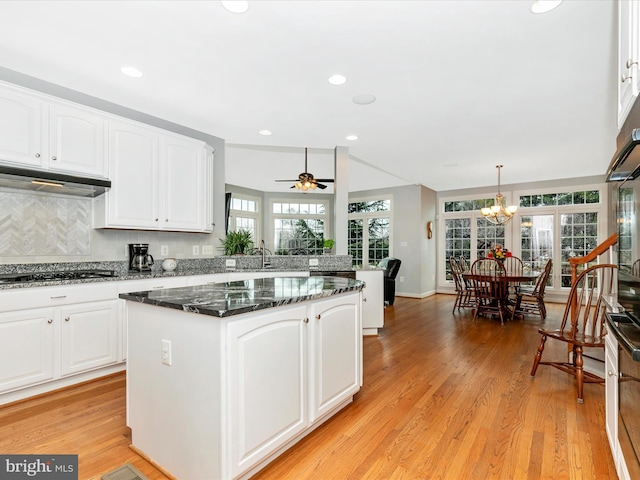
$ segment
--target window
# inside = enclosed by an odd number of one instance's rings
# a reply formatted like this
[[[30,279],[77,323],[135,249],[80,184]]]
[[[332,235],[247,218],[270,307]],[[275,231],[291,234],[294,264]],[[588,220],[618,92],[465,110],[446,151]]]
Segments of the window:
[[[324,202],[311,203],[289,202],[272,202],[272,208],[274,227],[274,253],[281,255],[321,255],[325,236],[326,212],[327,208]]]
[[[366,200],[350,202],[348,206],[349,217],[348,236],[348,254],[352,255],[354,266],[365,266],[377,263],[384,258],[390,256],[391,199],[378,199]]]
[[[463,218],[459,219],[449,219],[445,220],[445,257],[446,279],[452,281],[453,279],[451,275],[449,259],[451,257],[459,258],[464,257],[468,264],[471,258],[471,231],[470,218]]]
[[[251,232],[254,244],[258,243],[261,236],[261,232],[259,226],[260,202],[259,198],[233,193],[231,199],[229,214],[229,231],[247,230]]]
[[[438,260],[441,267],[439,281],[440,286],[451,285],[449,258],[462,256],[470,263],[483,256],[490,247],[501,244],[515,255],[521,257],[526,266],[533,271],[541,271],[549,258],[553,263],[552,274],[548,282],[549,287],[559,289],[569,289],[571,280],[569,258],[584,256],[599,244],[600,234],[606,227],[606,207],[603,185],[521,192],[516,196],[519,209],[512,221],[502,226],[492,224],[482,217],[479,210],[485,204],[491,203],[491,199],[480,199],[476,196],[440,199],[440,213],[444,244],[440,246]],[[624,239],[619,239],[619,251],[622,259],[625,254]]]

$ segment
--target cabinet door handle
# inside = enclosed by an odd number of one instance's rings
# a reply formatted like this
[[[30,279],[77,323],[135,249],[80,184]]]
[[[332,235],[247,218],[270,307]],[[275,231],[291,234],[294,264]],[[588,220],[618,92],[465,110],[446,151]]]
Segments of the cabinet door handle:
[[[621,77],[621,83],[625,83],[626,81],[632,78],[632,75],[628,75],[624,74]]]
[[[607,375],[611,377],[615,376],[614,372],[613,372],[610,370],[608,370],[607,374],[609,374]]]
[[[53,322],[52,318],[51,320],[50,318],[47,322],[48,324],[52,324]]]
[[[66,295],[60,295],[58,296],[52,296],[49,298],[54,299],[61,299],[66,298]]]
[[[36,153],[35,156],[36,158],[40,158],[40,153]]]
[[[65,316],[65,321],[68,322],[70,321],[70,317],[68,315],[66,318]]]
[[[52,156],[52,160],[55,161],[57,160],[57,157],[56,156]]]
[[[158,222],[159,219],[157,218],[155,218],[155,222]]]
[[[626,63],[626,67],[629,69],[634,65],[638,64],[638,62],[631,59],[627,59]]]
[[[363,298],[363,302],[366,302],[368,300],[365,298]]]
[[[318,314],[314,317],[318,320],[322,319],[321,318],[321,315],[319,314]]]
[[[302,321],[304,322],[302,323],[308,323],[309,321],[309,319],[308,318],[304,318]]]
[[[165,222],[168,222],[170,220],[167,218],[166,217]]]

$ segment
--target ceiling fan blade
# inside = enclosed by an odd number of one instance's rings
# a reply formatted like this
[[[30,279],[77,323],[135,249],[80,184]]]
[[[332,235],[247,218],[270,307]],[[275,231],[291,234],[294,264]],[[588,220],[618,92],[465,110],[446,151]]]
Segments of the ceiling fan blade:
[[[330,183],[334,183],[334,179],[314,179],[318,182]]]
[[[326,189],[327,187],[327,186],[320,183],[316,183],[316,187],[320,189]]]
[[[275,182],[297,182],[300,180],[298,179],[293,179],[289,180],[275,180]]]

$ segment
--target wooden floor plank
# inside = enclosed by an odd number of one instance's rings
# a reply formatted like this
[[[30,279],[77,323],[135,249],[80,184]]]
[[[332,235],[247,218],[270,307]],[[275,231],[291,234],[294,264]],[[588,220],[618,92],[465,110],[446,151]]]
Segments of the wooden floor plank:
[[[608,446],[604,424],[604,387],[593,384],[585,385],[585,404],[577,405],[574,378],[543,365],[532,380],[529,373],[539,338],[538,327],[554,325],[562,311],[562,305],[549,305],[550,315],[544,323],[534,316],[500,325],[499,321],[481,317],[473,322],[471,312],[451,313],[453,296],[438,295],[424,299],[397,298],[394,306],[385,309],[385,327],[378,337],[364,337],[364,384],[355,401],[253,477],[260,480],[391,479],[588,479],[615,478],[615,469]],[[131,435],[125,424],[125,380],[122,374],[0,408],[0,450],[4,453],[78,453],[81,479],[98,479],[103,474],[129,461],[152,480],[166,480],[164,475],[130,449]],[[545,355],[565,355],[565,346],[548,343]]]

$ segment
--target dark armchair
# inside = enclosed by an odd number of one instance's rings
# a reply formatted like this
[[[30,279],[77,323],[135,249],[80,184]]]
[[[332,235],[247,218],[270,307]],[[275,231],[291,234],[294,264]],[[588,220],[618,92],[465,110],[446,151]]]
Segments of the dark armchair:
[[[395,280],[401,265],[401,260],[391,257],[386,257],[380,261],[378,266],[384,270],[383,274],[384,278],[384,301],[386,304],[393,305],[395,298]]]

